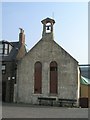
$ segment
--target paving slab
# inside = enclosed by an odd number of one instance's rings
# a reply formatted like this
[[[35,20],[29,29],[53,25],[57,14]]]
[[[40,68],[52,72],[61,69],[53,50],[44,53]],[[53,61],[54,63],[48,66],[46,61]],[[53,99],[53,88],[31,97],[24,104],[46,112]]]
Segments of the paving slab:
[[[88,108],[68,108],[62,107],[46,106],[32,105],[26,104],[3,104],[2,107],[2,117],[5,118],[88,118]]]

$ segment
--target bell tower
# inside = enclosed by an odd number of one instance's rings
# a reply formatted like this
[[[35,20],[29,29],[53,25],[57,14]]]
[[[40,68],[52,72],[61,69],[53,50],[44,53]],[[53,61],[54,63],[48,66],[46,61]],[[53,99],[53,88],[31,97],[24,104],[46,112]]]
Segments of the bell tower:
[[[46,35],[51,34],[53,35],[53,26],[55,22],[54,20],[50,18],[47,18],[41,21],[43,25],[43,28],[42,37]]]

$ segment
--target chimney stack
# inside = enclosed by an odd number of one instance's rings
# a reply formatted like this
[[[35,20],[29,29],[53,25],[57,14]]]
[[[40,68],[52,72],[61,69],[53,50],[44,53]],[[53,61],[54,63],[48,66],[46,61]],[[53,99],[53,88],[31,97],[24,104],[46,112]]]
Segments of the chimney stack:
[[[25,37],[24,30],[22,28],[18,28],[20,29],[19,37],[19,41],[20,45],[25,45]]]

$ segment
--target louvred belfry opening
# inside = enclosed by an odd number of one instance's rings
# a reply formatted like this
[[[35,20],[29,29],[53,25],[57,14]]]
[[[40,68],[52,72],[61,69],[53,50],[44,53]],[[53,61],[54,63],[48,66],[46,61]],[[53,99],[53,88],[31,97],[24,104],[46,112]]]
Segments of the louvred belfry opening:
[[[34,73],[35,71],[34,76],[34,93],[40,93],[38,94],[42,93],[42,66],[41,61],[40,63],[39,61],[35,63],[35,69]]]
[[[53,33],[53,26],[55,22],[56,21],[50,18],[47,18],[41,21],[43,25],[43,31],[42,36],[44,36],[48,34]]]
[[[53,94],[57,94],[57,90],[58,78],[57,67],[57,63],[54,61],[53,60],[50,64],[50,93]]]

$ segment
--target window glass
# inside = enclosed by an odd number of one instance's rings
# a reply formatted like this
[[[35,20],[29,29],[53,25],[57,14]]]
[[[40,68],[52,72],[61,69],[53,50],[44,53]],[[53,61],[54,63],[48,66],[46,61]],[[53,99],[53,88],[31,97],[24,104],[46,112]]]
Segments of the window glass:
[[[3,44],[0,44],[0,54],[4,53],[3,52]]]
[[[3,44],[0,44],[0,49],[4,48],[3,47]]]
[[[6,70],[6,65],[2,65],[2,74],[5,74]]]
[[[2,70],[5,70],[6,66],[4,65],[2,65]]]
[[[5,44],[4,54],[6,54],[7,56],[8,52],[8,44]]]
[[[2,74],[5,74],[6,71],[4,70],[2,70]]]
[[[8,52],[9,51],[5,49],[4,53],[7,54]]]
[[[5,49],[8,49],[8,44],[5,44]]]
[[[13,46],[9,45],[9,54],[11,51],[12,47]]]
[[[4,53],[3,52],[3,49],[0,49],[0,54]]]

